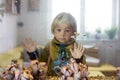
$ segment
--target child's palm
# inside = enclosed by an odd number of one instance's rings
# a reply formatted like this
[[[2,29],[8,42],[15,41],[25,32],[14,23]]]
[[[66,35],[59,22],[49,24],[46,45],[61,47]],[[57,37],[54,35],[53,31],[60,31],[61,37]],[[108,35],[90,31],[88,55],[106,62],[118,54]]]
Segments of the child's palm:
[[[73,57],[74,58],[81,58],[82,55],[84,51],[84,47],[80,44],[78,44],[78,47],[75,43],[74,45],[74,49],[72,49],[74,50],[70,49],[71,54]]]
[[[30,38],[29,38],[25,40],[23,46],[28,52],[34,52],[36,49],[36,43]]]

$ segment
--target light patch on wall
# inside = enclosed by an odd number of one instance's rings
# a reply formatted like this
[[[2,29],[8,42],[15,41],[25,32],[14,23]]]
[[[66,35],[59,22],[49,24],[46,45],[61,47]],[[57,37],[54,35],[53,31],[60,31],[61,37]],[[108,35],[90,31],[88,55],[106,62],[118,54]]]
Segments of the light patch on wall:
[[[28,0],[28,11],[39,11],[40,0]]]

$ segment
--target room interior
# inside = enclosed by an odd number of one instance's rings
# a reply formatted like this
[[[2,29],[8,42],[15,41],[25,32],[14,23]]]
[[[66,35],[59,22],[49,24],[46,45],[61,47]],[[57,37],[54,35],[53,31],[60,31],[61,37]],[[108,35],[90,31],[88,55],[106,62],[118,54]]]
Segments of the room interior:
[[[16,9],[20,9],[16,11],[9,9],[6,11],[6,6],[8,6],[4,0],[0,0],[0,3],[5,3],[5,5],[1,8],[0,6],[0,46],[0,67],[3,68],[8,64],[10,63],[11,59],[15,58],[16,60],[17,58],[22,65],[21,52],[23,51],[23,47],[21,46],[23,42],[26,38],[31,37],[38,45],[38,47],[42,47],[50,41],[52,36],[51,37],[51,33],[49,36],[50,31],[49,29],[51,21],[50,19],[52,12],[51,8],[49,7],[52,5],[50,0],[36,0],[39,1],[39,7],[36,3],[34,4],[38,6],[36,7],[30,7],[31,4],[30,4],[29,0],[15,0],[21,2],[17,5],[21,5]],[[85,39],[81,40],[77,39],[77,43],[81,43],[87,47],[85,52],[87,56],[87,60],[89,67],[88,69],[90,73],[89,77],[90,76],[115,76],[116,72],[116,67],[120,66],[120,57],[119,59],[120,53],[120,29],[119,31],[120,25],[120,7],[118,10],[118,28],[117,37],[116,39],[108,40],[98,40],[100,39],[94,40],[89,40]],[[118,0],[114,0],[117,1],[119,2],[120,5],[120,1]],[[8,0],[11,1],[15,1],[13,0]],[[118,6],[120,6],[119,4]]]

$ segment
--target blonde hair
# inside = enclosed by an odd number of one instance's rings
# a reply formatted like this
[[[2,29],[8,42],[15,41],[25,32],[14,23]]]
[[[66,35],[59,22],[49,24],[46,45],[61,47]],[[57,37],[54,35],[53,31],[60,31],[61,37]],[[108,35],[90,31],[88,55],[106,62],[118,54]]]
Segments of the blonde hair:
[[[64,24],[64,23],[70,26],[71,28],[72,26],[73,32],[77,32],[77,27],[75,18],[70,14],[69,13],[61,12],[63,13],[59,13],[55,18],[52,23],[51,28],[51,32],[54,33],[54,29],[58,27],[59,27],[60,24]]]

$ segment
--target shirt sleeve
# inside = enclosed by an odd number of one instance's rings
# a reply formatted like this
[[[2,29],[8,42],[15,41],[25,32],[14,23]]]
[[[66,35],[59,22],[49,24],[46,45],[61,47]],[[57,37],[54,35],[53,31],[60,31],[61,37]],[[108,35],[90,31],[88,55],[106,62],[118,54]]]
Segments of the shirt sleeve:
[[[86,64],[86,62],[85,55],[82,55],[81,58],[74,58],[78,64],[79,63]]]
[[[42,62],[47,62],[50,54],[49,51],[49,45],[47,44],[43,49],[40,55],[39,61]]]
[[[30,60],[34,60],[39,58],[39,52],[37,48],[34,52],[28,52],[27,50],[27,54],[29,55]]]

